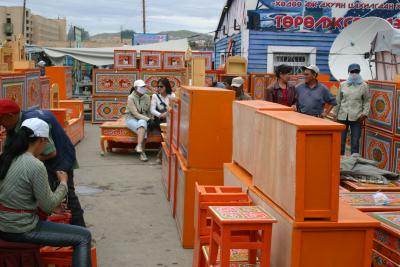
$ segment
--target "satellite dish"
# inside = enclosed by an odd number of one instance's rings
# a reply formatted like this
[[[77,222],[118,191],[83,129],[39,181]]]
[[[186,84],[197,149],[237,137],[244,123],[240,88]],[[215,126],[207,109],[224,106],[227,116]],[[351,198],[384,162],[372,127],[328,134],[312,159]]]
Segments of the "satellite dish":
[[[383,31],[393,29],[390,23],[381,18],[375,17],[367,17],[359,20],[351,24],[340,33],[335,40],[331,48],[329,58],[329,65],[332,75],[338,80],[346,80],[348,77],[348,66],[353,63],[358,63],[361,67],[361,74],[364,80],[372,80],[375,76],[375,64],[369,61],[369,53],[371,49],[371,44],[375,38],[376,34],[380,31]]]

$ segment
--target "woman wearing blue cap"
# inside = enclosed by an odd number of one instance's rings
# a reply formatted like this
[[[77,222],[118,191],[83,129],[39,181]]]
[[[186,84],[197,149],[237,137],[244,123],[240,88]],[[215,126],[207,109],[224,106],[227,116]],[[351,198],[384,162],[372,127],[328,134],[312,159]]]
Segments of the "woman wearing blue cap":
[[[369,88],[360,75],[361,69],[359,64],[351,64],[348,68],[349,77],[347,81],[341,83],[337,97],[336,95],[337,105],[334,110],[334,113],[337,121],[345,125],[346,127],[342,134],[341,147],[341,154],[345,155],[346,140],[349,127],[351,131],[351,154],[359,153],[359,145],[361,134],[361,127],[368,115],[370,110],[370,99]]]

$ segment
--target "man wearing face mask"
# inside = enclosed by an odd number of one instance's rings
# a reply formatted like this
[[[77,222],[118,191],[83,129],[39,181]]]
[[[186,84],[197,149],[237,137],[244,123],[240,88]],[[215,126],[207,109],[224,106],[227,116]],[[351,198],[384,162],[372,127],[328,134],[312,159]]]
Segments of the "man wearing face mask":
[[[361,127],[368,115],[370,110],[370,99],[369,88],[360,75],[361,69],[359,64],[352,64],[348,66],[349,79],[341,84],[338,93],[336,97],[337,101],[337,105],[334,110],[334,114],[338,122],[344,124],[347,128],[342,132],[341,149],[341,154],[344,155],[345,153],[346,140],[349,127],[351,131],[351,154],[359,153],[359,143],[361,135]]]

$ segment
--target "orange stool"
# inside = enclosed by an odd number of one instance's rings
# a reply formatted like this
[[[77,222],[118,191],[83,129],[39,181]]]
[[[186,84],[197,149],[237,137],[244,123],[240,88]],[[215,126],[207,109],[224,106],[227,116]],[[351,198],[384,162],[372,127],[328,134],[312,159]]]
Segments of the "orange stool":
[[[72,255],[73,251],[72,247],[53,247],[47,246],[40,249],[40,253],[42,260],[46,267],[50,265],[50,266],[61,267],[71,267],[72,265]],[[96,247],[92,247],[91,249],[92,267],[97,267],[97,254]]]
[[[195,238],[193,256],[193,262],[192,267],[204,266],[201,248],[205,245],[209,245],[210,241],[211,225],[211,216],[208,210],[208,206],[224,206],[228,205],[235,206],[248,206],[252,205],[252,201],[244,191],[243,193],[241,187],[212,186],[200,186],[196,182],[195,206]]]
[[[220,267],[230,267],[230,257],[232,249],[248,249],[248,263],[253,264],[257,264],[257,250],[261,250],[260,257],[260,266],[265,267],[270,266],[270,253],[271,243],[272,225],[276,220],[259,206],[213,206],[209,207],[211,213],[212,219],[211,239],[209,261],[206,266],[214,266],[217,262],[217,256],[220,252]],[[236,241],[237,238],[248,236],[249,241]]]

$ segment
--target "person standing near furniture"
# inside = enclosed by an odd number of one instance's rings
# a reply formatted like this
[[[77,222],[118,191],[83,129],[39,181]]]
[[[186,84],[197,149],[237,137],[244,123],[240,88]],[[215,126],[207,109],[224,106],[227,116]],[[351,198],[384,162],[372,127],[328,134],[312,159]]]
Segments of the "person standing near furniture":
[[[370,111],[370,97],[368,84],[364,82],[360,74],[361,69],[359,64],[351,64],[348,68],[349,77],[347,81],[341,83],[336,98],[338,104],[334,110],[334,115],[337,121],[345,125],[346,127],[342,133],[341,148],[341,155],[345,154],[346,141],[349,127],[351,131],[351,154],[359,153],[359,145],[361,134],[362,123],[366,120]]]
[[[334,106],[336,106],[336,100],[325,85],[319,82],[317,79],[319,72],[319,68],[315,65],[311,65],[303,68],[303,74],[305,78],[305,83],[300,85],[296,87],[297,111],[304,114],[317,117],[324,118],[328,115]]]
[[[150,111],[151,103],[150,96],[146,94],[147,90],[146,83],[142,80],[138,80],[134,82],[134,88],[132,88],[131,93],[128,97],[127,104],[126,124],[129,129],[137,134],[138,138],[138,143],[135,149],[136,152],[140,154],[140,161],[148,161],[147,157],[144,150],[144,141],[147,137],[148,124],[151,123],[152,115]]]
[[[56,173],[59,183],[53,193],[50,187],[46,167],[39,159],[49,142],[49,125],[44,121],[37,118],[32,118],[24,121],[5,152],[0,157],[0,239],[11,242],[28,243],[41,245],[62,247],[73,246],[72,266],[83,267],[91,266],[91,232],[84,227],[47,221],[39,219],[39,209],[49,215],[62,201],[66,197],[68,189],[68,176],[66,172],[57,170]]]
[[[237,77],[232,79],[231,89],[236,92],[236,100],[250,100],[252,99],[251,96],[250,96],[244,92],[244,79],[241,77]]]
[[[266,93],[266,101],[272,102],[291,107],[296,104],[296,91],[294,86],[289,85],[290,75],[292,69],[290,66],[282,64],[278,66],[275,71],[276,77],[276,81],[267,88]]]
[[[46,122],[50,128],[50,133],[49,142],[38,158],[43,162],[46,168],[52,190],[56,189],[59,182],[56,171],[63,171],[67,173],[68,177],[68,199],[67,206],[72,215],[71,224],[86,227],[83,215],[84,213],[79,200],[75,192],[74,177],[74,169],[77,169],[79,166],[77,161],[75,148],[65,131],[51,111],[45,110],[30,110],[21,112],[18,104],[11,100],[5,99],[0,99],[0,123],[7,131],[6,140],[4,150],[6,152],[14,141],[21,127],[21,124],[27,119],[38,118]]]

